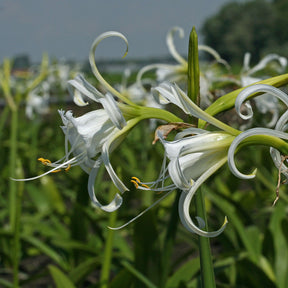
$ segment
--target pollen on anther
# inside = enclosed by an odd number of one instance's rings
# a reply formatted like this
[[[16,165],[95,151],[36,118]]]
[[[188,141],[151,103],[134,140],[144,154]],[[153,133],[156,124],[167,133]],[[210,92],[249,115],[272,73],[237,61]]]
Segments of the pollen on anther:
[[[140,179],[134,176],[130,178],[139,183],[141,183]]]
[[[145,184],[141,184],[141,186],[145,188],[150,189],[150,187],[149,186]]]
[[[135,185],[136,189],[140,186],[139,185],[135,180],[129,180]],[[133,177],[132,176],[132,178],[133,178]]]
[[[39,159],[38,157],[38,162],[39,160],[42,164],[46,165],[51,164],[51,161],[48,159],[47,159],[40,157]]]
[[[51,173],[57,173],[63,170],[59,169],[56,169],[58,170],[51,171]]]
[[[71,166],[70,164],[64,169],[66,172],[70,170]]]

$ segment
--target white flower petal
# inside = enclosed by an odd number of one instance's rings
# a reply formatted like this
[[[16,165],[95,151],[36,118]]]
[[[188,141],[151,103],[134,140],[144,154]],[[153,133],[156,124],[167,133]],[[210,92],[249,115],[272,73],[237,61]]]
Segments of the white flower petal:
[[[74,88],[75,89],[79,91],[77,92],[81,94],[76,94],[76,99],[74,99],[76,105],[79,101],[79,97],[80,99],[80,103],[86,103],[86,102],[83,98],[83,96],[92,100],[96,102],[99,102],[99,100],[106,97],[87,81],[85,79],[82,75],[78,74],[74,79],[68,81],[68,90],[71,96],[75,98]]]
[[[121,129],[127,124],[125,119],[121,111],[113,97],[110,93],[107,93],[105,98],[100,99],[100,103],[102,104],[104,108],[107,112],[109,116],[109,117],[115,126],[119,129]]]
[[[248,119],[252,117],[253,113],[252,108],[248,106],[248,115],[243,115],[241,112],[241,106],[243,103],[250,95],[258,93],[268,93],[276,97],[282,101],[288,106],[288,95],[279,89],[267,84],[256,84],[251,86],[250,86],[242,90],[237,97],[235,103],[235,108],[237,112],[242,119]]]
[[[230,146],[228,152],[228,164],[231,171],[235,176],[241,179],[251,179],[255,177],[257,170],[256,168],[252,173],[247,175],[240,172],[236,167],[235,163],[234,156],[239,144],[248,137],[256,135],[266,135],[284,139],[288,140],[288,134],[283,132],[270,129],[266,128],[253,128],[243,132],[236,137]]]
[[[184,227],[189,231],[197,234],[204,237],[215,237],[223,232],[228,222],[226,216],[222,226],[219,230],[211,232],[204,231],[196,225],[192,220],[190,214],[190,205],[193,197],[198,189],[206,179],[207,179],[216,171],[227,161],[227,157],[225,157],[212,166],[195,181],[191,189],[187,192],[183,191],[181,194],[178,207],[179,207],[179,216]]]
[[[174,38],[173,38],[175,33],[178,32],[180,38],[184,38],[184,30],[180,27],[176,27],[178,26],[174,27],[168,32],[166,39],[166,43],[168,47],[169,51],[174,59],[178,62],[183,65],[185,65],[187,62],[177,51],[174,44]]]
[[[102,205],[98,200],[95,194],[94,186],[98,171],[102,161],[100,160],[102,159],[98,159],[95,163],[94,167],[91,170],[88,181],[88,190],[90,198],[93,204],[100,208],[102,210],[108,212],[112,212],[118,209],[121,205],[123,200],[121,196],[117,193],[114,198],[110,203],[106,205]]]

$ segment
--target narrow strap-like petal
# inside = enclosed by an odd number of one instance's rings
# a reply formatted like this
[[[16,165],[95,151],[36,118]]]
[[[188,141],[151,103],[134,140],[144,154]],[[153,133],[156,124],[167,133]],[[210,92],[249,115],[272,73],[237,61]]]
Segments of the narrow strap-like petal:
[[[95,188],[94,190],[95,180],[96,179],[98,172],[99,168],[102,162],[100,158],[95,161],[95,164],[91,171],[89,175],[88,184],[88,192],[91,200],[93,204],[100,208],[102,210],[108,212],[112,212],[116,210],[121,206],[122,202],[123,201],[121,196],[117,193],[114,198],[110,203],[106,205],[102,205],[97,198],[95,194]]]

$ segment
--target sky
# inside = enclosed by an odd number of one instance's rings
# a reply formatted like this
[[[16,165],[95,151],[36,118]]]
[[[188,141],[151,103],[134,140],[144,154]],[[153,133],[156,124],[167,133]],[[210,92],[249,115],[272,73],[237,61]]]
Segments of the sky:
[[[127,37],[129,44],[129,50],[127,58],[139,58],[165,56],[169,54],[166,44],[166,35],[170,28],[176,26],[183,27],[185,34],[185,39],[175,38],[175,45],[180,53],[187,54],[188,36],[194,25],[201,43],[200,29],[207,18],[218,12],[222,5],[234,1],[224,0],[81,0],[0,0],[0,63],[7,57],[11,58],[17,55],[28,54],[32,62],[38,62],[45,51],[51,57],[66,60],[72,59],[81,61],[86,60],[93,40],[103,32],[116,31],[123,33]],[[101,59],[117,58],[122,56],[126,47],[121,39],[109,39],[104,40],[98,47],[95,56]]]

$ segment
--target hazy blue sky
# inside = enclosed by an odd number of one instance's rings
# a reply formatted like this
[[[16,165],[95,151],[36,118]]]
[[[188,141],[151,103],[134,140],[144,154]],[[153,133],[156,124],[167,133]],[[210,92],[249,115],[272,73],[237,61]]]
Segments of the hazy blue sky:
[[[60,58],[83,60],[87,58],[90,47],[95,37],[104,32],[114,30],[121,32],[129,39],[129,52],[127,57],[139,57],[156,56],[168,54],[165,39],[167,31],[174,26],[180,26],[184,29],[186,36],[184,40],[177,39],[176,45],[178,50],[183,53],[187,51],[188,35],[193,25],[198,31],[206,18],[217,12],[221,6],[234,0],[127,0],[18,0],[0,0],[0,62],[6,57],[12,57],[18,54],[27,53],[34,62],[40,59],[43,52],[47,52],[49,56]],[[102,42],[97,51],[96,57],[103,58],[111,57],[116,58],[122,55],[124,47],[120,40],[107,39],[106,43]]]

